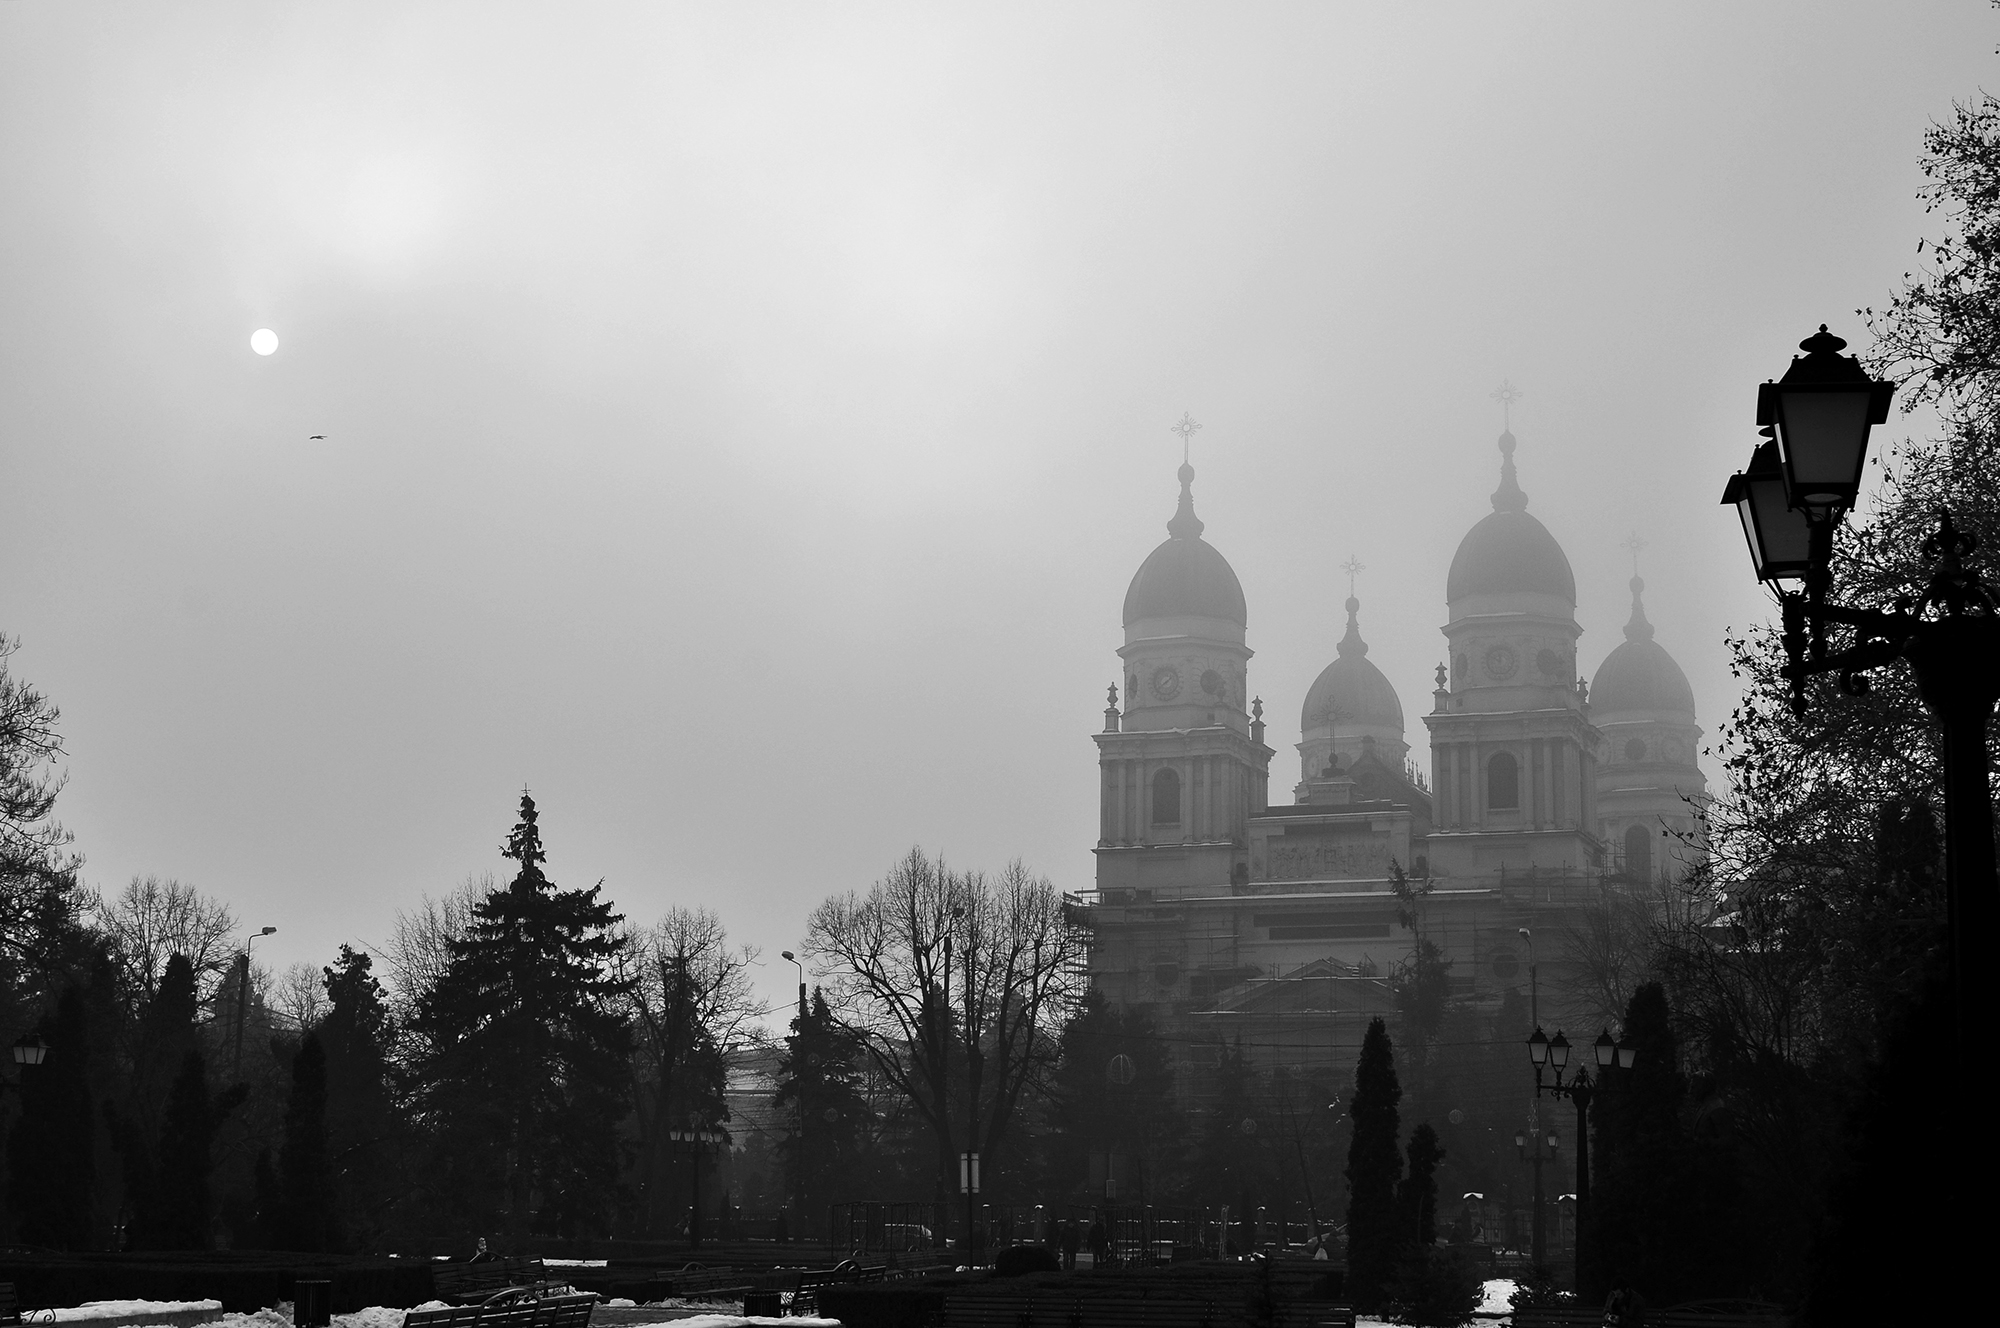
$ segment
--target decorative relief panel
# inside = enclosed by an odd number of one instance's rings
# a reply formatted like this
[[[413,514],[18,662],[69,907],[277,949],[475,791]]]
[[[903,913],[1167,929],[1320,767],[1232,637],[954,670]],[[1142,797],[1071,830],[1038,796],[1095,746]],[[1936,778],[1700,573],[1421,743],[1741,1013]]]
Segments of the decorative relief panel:
[[[1295,837],[1273,838],[1268,842],[1266,863],[1259,875],[1268,880],[1293,880],[1339,878],[1377,879],[1388,876],[1389,856],[1385,842],[1371,835],[1367,837]]]

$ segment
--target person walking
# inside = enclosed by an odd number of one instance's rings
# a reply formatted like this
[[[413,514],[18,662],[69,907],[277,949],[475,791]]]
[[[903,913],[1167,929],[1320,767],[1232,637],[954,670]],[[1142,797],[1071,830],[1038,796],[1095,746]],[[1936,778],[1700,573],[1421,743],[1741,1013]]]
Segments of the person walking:
[[[1088,1242],[1093,1258],[1093,1267],[1101,1269],[1109,1264],[1109,1240],[1102,1216],[1098,1215],[1094,1219],[1088,1233]]]
[[[1073,1219],[1066,1219],[1062,1224],[1061,1243],[1063,1269],[1067,1272],[1074,1272],[1076,1267],[1076,1256],[1081,1242],[1076,1224]]]

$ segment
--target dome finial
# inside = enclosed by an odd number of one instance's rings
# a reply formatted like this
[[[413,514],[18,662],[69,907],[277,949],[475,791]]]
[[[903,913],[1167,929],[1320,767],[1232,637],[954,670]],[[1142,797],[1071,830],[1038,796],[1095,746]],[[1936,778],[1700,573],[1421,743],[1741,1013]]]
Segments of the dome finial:
[[[1631,616],[1623,631],[1628,641],[1652,640],[1656,630],[1646,617],[1642,604],[1643,579],[1636,575],[1629,582],[1633,598]]]
[[[1337,645],[1337,656],[1342,659],[1365,657],[1369,648],[1361,637],[1358,627],[1358,616],[1359,601],[1354,592],[1356,576],[1366,568],[1355,555],[1350,555],[1340,568],[1348,573],[1350,582],[1350,593],[1345,603],[1347,615],[1346,633]]]
[[[1528,502],[1527,496],[1518,486],[1513,455],[1516,445],[1515,437],[1508,430],[1499,437],[1499,447],[1503,457],[1500,486],[1490,498],[1495,511],[1524,511]]]
[[[1169,430],[1180,436],[1184,446],[1184,460],[1178,472],[1182,490],[1176,514],[1168,523],[1169,535],[1174,538],[1198,538],[1205,528],[1204,523],[1194,514],[1191,491],[1191,486],[1195,473],[1188,456],[1192,435],[1202,427],[1199,422],[1193,420],[1190,412],[1184,412],[1183,418]]]

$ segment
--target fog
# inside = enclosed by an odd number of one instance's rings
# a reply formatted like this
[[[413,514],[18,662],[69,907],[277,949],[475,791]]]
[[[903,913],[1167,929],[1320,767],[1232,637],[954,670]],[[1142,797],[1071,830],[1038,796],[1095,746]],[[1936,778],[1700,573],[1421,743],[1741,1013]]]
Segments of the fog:
[[[1397,685],[1421,761],[1447,564],[1498,481],[1499,383],[1515,383],[1520,485],[1575,567],[1586,673],[1623,637],[1634,534],[1658,638],[1688,672],[1709,735],[1735,704],[1723,636],[1769,616],[1719,491],[1750,448],[1754,391],[1821,321],[1857,344],[1936,223],[1915,199],[1922,130],[1990,76],[2000,25],[1985,4],[992,6],[0,5],[0,629],[24,641],[13,667],[62,705],[71,779],[59,805],[98,889],[157,873],[226,899],[275,969],[387,940],[396,911],[491,870],[524,784],[536,794],[555,881],[604,887],[634,920],[704,904],[765,955],[765,989],[782,1000],[806,911],[827,893],[865,886],[912,843],[988,868],[1017,855],[1068,890],[1090,885],[1098,815],[1095,749],[1127,582],[1174,512],[1181,413],[1193,412],[1196,507],[1249,599],[1250,682],[1271,722],[1274,797],[1296,779],[1299,705],[1340,635],[1351,555],[1372,659]]]

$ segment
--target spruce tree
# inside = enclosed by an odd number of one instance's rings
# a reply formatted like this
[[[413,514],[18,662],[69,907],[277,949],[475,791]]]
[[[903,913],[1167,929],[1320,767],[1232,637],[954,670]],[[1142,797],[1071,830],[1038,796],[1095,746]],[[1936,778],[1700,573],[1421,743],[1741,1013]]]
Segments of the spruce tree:
[[[1383,1019],[1376,1017],[1367,1028],[1357,1066],[1353,1099],[1350,1110],[1353,1131],[1346,1174],[1349,1190],[1347,1217],[1348,1249],[1347,1293],[1358,1309],[1371,1313],[1378,1308],[1394,1272],[1398,1247],[1396,1192],[1403,1165],[1398,1149],[1400,1087],[1397,1079],[1392,1044]]]
[[[322,971],[330,1006],[317,1031],[325,1056],[327,1145],[335,1192],[334,1229],[346,1243],[369,1247],[371,1234],[380,1230],[403,1187],[393,1170],[400,1135],[390,1093],[389,1049],[394,1030],[381,984],[371,975],[372,958],[343,944],[336,964]]]
[[[414,1028],[426,1046],[419,1067],[419,1108],[429,1129],[435,1192],[448,1197],[458,1220],[520,1238],[536,1227],[552,1234],[595,1234],[609,1229],[619,1158],[618,1124],[626,1109],[631,1038],[619,1004],[624,988],[611,969],[624,943],[612,929],[622,919],[600,895],[601,887],[560,891],[545,875],[535,802],[524,792],[519,817],[501,852],[518,867],[514,880],[477,903],[469,933],[450,942],[448,968],[435,987],[419,999]]]
[[[334,1188],[330,1159],[327,1123],[327,1064],[321,1041],[316,1032],[308,1032],[293,1060],[292,1082],[285,1115],[283,1140],[278,1159],[278,1237],[281,1249],[316,1252],[338,1248]]]
[[[806,1016],[794,1017],[779,1070],[779,1088],[774,1099],[784,1131],[776,1148],[782,1161],[786,1198],[798,1208],[791,1233],[796,1237],[820,1230],[820,1218],[832,1203],[865,1197],[870,1179],[864,1154],[874,1114],[860,1088],[859,1044],[832,1015],[822,992],[815,988]]]
[[[11,1206],[19,1218],[19,1240],[24,1244],[64,1250],[88,1250],[91,1245],[92,1199],[95,1179],[94,1116],[90,1091],[88,1022],[82,995],[73,986],[64,991],[52,1020],[46,1020],[35,1030],[49,1046],[41,1066],[23,1068],[20,1085],[21,1113],[8,1138],[8,1187]]]

